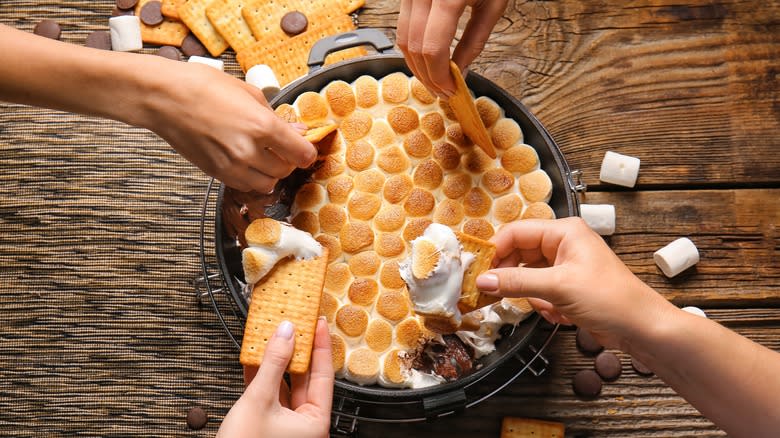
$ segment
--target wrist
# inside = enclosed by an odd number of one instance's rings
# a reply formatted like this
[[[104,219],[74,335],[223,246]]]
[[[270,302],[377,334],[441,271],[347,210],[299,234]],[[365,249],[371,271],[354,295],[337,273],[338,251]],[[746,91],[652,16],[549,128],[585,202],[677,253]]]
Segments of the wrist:
[[[678,336],[680,332],[680,317],[683,312],[643,282],[639,282],[642,289],[638,295],[640,299],[633,303],[636,312],[625,326],[624,335],[620,342],[620,349],[648,365],[649,358],[645,357],[652,350],[652,346],[662,344],[673,336]]]

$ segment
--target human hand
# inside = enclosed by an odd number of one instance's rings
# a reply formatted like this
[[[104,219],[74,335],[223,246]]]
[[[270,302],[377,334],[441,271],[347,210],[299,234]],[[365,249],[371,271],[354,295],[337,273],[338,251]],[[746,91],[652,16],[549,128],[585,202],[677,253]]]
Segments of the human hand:
[[[290,374],[291,391],[282,378],[293,352],[294,341],[292,324],[285,322],[279,325],[274,336],[269,342],[260,368],[245,368],[246,390],[228,413],[220,427],[216,437],[242,437],[287,438],[328,437],[329,430],[334,378],[331,354],[331,346],[327,323],[321,318],[317,323],[310,368],[306,374]]]
[[[471,6],[471,16],[451,58],[463,71],[480,54],[494,26],[506,8],[507,0],[402,0],[397,27],[397,44],[404,54],[407,64],[417,78],[430,90],[441,98],[453,96],[455,89],[455,84],[449,70],[450,46],[455,36],[459,19],[467,6]]]
[[[254,190],[261,193],[270,193],[278,180],[287,176],[297,167],[307,168],[316,159],[317,151],[300,133],[306,127],[292,126],[275,115],[259,89],[229,75],[204,65],[176,62],[160,58],[146,61],[154,63],[155,75],[145,100],[149,107],[142,120],[133,123],[147,128],[158,134],[183,156],[205,172],[229,186],[242,191]]]
[[[552,322],[573,323],[589,331],[606,347],[626,350],[631,337],[637,332],[651,328],[659,320],[661,315],[678,309],[635,276],[611,250],[599,235],[594,232],[578,217],[555,220],[524,220],[511,223],[500,229],[492,239],[497,246],[494,268],[477,278],[477,285],[483,293],[512,297],[526,297],[542,316]]]

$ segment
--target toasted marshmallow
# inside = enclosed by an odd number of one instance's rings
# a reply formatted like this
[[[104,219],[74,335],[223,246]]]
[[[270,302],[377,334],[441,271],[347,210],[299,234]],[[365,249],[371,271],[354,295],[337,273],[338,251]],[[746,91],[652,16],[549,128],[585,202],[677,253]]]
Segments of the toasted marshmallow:
[[[581,216],[591,229],[601,235],[612,235],[615,231],[615,209],[614,205],[604,204],[581,204],[580,208]]]
[[[410,380],[411,374],[409,369],[405,365],[401,355],[404,353],[399,350],[395,349],[383,355],[380,359],[380,372],[378,376],[378,382],[382,387],[398,388],[409,387],[411,383]]]
[[[260,89],[263,93],[266,100],[270,102],[280,91],[280,85],[273,71],[268,65],[262,64],[258,64],[251,67],[247,72],[245,78],[246,82]]]
[[[197,56],[190,56],[187,62],[193,63],[197,63],[206,65],[221,71],[224,71],[224,62],[221,60],[212,58]]]
[[[698,263],[699,259],[699,253],[694,243],[689,238],[679,238],[654,253],[654,258],[655,262],[667,277],[673,277]]]
[[[462,251],[461,245],[453,231],[445,225],[432,223],[425,230],[423,235],[413,240],[410,256],[400,264],[400,274],[406,283],[413,303],[415,312],[424,316],[444,317],[452,320],[455,326],[459,326],[461,317],[457,304],[462,291],[463,274],[475,258],[473,254]]]
[[[248,246],[242,253],[243,264],[247,283],[254,284],[263,278],[275,265],[278,261],[292,255],[297,259],[310,259],[322,255],[322,246],[310,234],[288,225],[266,218],[254,221],[247,229],[246,233]]]
[[[380,366],[378,354],[368,348],[359,348],[351,352],[347,359],[346,366],[344,373],[347,379],[360,385],[370,385],[376,383],[379,373]]]
[[[499,329],[504,323],[500,316],[495,312],[491,310],[490,305],[474,311],[480,313],[477,318],[481,318],[480,328],[476,331],[459,331],[455,333],[464,343],[474,348],[475,359],[489,354],[495,350],[495,342],[500,336]]]
[[[142,49],[143,46],[140,23],[140,19],[136,16],[129,15],[125,16],[110,17],[109,21],[109,27],[112,49],[115,51],[136,51]]]
[[[637,179],[640,165],[640,159],[633,157],[624,155],[609,151],[607,151],[603,159],[600,171],[600,181],[627,187],[634,187]]]

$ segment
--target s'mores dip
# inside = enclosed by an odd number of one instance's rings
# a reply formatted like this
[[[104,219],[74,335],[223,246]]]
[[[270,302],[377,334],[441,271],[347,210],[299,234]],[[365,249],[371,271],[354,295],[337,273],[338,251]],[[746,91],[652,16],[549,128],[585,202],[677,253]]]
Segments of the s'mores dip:
[[[455,379],[475,369],[475,359],[493,352],[501,325],[518,323],[533,311],[524,300],[484,301],[467,286],[476,276],[475,265],[479,248],[473,241],[486,242],[502,224],[526,218],[555,218],[549,203],[553,188],[534,148],[524,143],[522,129],[494,101],[484,96],[476,99],[476,107],[496,149],[497,157],[492,159],[465,135],[447,103],[431,95],[419,81],[399,72],[380,78],[362,76],[353,82],[332,81],[319,92],[304,92],[291,104],[281,104],[275,111],[287,121],[303,123],[312,128],[336,124],[339,128],[318,145],[321,155],[308,181],[299,188],[290,208],[290,223],[327,249],[328,263],[319,312],[329,320],[336,376],[358,384],[402,388],[419,388]],[[425,319],[437,321],[436,327],[448,326],[450,330],[428,330]],[[481,256],[480,270],[488,266],[493,254]],[[443,353],[453,360],[437,361],[434,357]],[[439,362],[456,363],[456,369],[440,366]],[[467,331],[458,329],[468,321],[474,325]]]

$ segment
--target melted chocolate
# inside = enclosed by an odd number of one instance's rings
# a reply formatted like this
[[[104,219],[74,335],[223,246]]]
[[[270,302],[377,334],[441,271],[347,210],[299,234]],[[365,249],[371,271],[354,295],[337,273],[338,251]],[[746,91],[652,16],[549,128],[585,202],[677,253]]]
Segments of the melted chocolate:
[[[442,377],[447,381],[453,381],[472,373],[475,369],[473,357],[473,349],[462,342],[457,336],[451,335],[443,336],[444,344],[434,340],[430,340],[417,349],[417,350],[412,356],[411,367],[425,373],[434,373]]]

